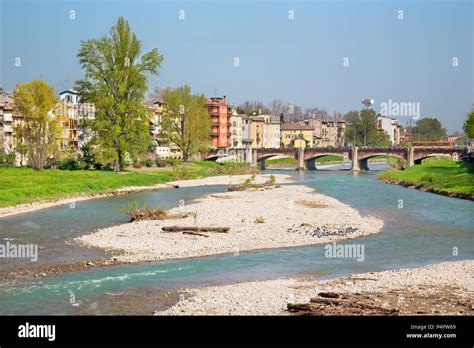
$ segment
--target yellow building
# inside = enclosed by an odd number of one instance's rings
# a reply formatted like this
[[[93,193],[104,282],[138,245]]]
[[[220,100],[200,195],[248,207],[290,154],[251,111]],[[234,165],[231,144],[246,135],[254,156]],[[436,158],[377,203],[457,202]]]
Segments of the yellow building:
[[[251,125],[251,130],[252,148],[254,149],[263,148],[264,140],[264,135],[265,119],[262,117],[258,116],[256,117],[252,117],[251,120],[252,120]]]
[[[286,123],[281,125],[281,140],[283,147],[288,148],[304,148],[313,146],[314,128],[308,125],[304,125],[300,123]]]

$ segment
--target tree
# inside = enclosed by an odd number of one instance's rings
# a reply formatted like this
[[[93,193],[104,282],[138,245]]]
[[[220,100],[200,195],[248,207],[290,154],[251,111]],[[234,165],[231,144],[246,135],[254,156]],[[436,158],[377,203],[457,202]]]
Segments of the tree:
[[[359,112],[357,111],[349,111],[348,113],[344,115],[344,118],[346,122],[346,132],[345,136],[348,142],[352,143],[354,145],[359,144],[360,139],[359,136],[360,128],[359,130],[360,125],[360,121]]]
[[[260,110],[262,114],[267,114],[271,113],[271,110],[267,107],[265,106],[263,102],[259,101],[245,101],[245,102],[241,104],[237,107],[239,113],[240,112],[249,115],[252,111],[256,111]]]
[[[346,130],[346,137],[347,141],[352,143],[353,145],[358,146],[385,147],[390,145],[390,140],[388,134],[379,130],[377,127],[377,117],[374,110],[370,109],[364,109],[360,111],[349,111],[344,117],[347,123]]]
[[[162,96],[164,89],[158,86],[156,86],[153,91],[149,93],[147,101],[144,103],[147,105],[153,105],[155,102],[160,101],[162,100]]]
[[[272,115],[280,115],[288,113],[288,104],[283,101],[280,99],[274,99],[269,105],[269,109]]]
[[[181,150],[184,161],[188,161],[191,156],[199,151],[205,146],[210,144],[210,139],[211,127],[210,118],[206,108],[207,100],[205,96],[201,94],[191,94],[191,90],[189,86],[185,85],[174,89],[169,88],[163,91],[163,99],[165,107],[161,117],[161,135],[162,139],[175,145]]]
[[[463,129],[465,133],[468,138],[473,139],[474,137],[474,107],[473,110],[469,113],[468,113],[465,121],[463,127]]]
[[[320,119],[325,121],[329,119],[329,116],[326,110],[322,109],[320,109],[317,107],[311,107],[309,108],[305,108],[303,114],[305,118],[315,118]]]
[[[429,141],[438,140],[442,138],[442,137],[446,135],[446,129],[443,128],[439,120],[435,118],[423,118],[418,121],[415,127],[413,127],[413,136],[415,140],[422,141]]]
[[[59,149],[59,136],[61,132],[61,126],[58,118],[51,114],[51,110],[55,107],[57,100],[56,95],[53,88],[43,81],[39,80],[34,80],[29,83],[17,85],[14,95],[16,109],[19,114],[23,116],[22,122],[15,126],[15,131],[23,140],[16,139],[17,143],[21,143],[26,145],[29,164],[34,168],[39,170],[43,169],[47,162],[48,158],[55,155]]]
[[[120,17],[116,25],[111,28],[110,37],[104,36],[98,39],[93,39],[81,42],[81,46],[77,56],[85,73],[85,79],[76,82],[76,87],[80,94],[82,101],[95,104],[96,111],[94,120],[91,126],[94,133],[93,142],[99,145],[98,159],[111,162],[115,171],[125,168],[127,156],[134,157],[146,152],[150,142],[148,126],[148,111],[143,103],[147,89],[147,73],[158,75],[158,69],[163,61],[163,57],[156,48],[140,56],[142,44],[131,30],[130,26],[124,18]]]

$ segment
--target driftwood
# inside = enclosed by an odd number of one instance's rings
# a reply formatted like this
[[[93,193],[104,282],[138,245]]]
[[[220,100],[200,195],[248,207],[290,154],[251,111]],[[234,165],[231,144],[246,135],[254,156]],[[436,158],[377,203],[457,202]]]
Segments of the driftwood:
[[[365,296],[358,294],[339,294],[331,292],[320,292],[317,297],[310,299],[309,303],[288,303],[287,306],[288,311],[300,315],[399,315],[399,310],[395,308],[386,308],[382,307],[370,296]]]
[[[229,227],[203,227],[183,226],[166,226],[162,227],[162,232],[198,232],[196,233],[203,232],[227,233],[230,229]]]
[[[191,235],[203,236],[204,237],[208,237],[210,236],[201,233],[190,231],[184,231],[181,233]]]

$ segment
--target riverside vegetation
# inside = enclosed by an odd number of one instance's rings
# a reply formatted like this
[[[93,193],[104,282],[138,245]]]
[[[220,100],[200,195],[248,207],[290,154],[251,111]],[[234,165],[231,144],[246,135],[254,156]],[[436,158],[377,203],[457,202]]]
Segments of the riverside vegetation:
[[[131,167],[128,171],[119,172],[95,170],[56,170],[50,169],[39,171],[29,168],[0,168],[0,208],[44,201],[51,201],[75,195],[109,193],[121,188],[133,186],[151,186],[176,180],[194,179],[220,175],[236,175],[256,172],[256,169],[246,164],[236,163],[225,163],[221,164],[207,161],[192,161],[188,163],[183,163],[179,161],[172,166],[161,168],[144,168],[140,170]]]
[[[474,164],[461,161],[434,159],[432,160],[425,160],[421,165],[417,165],[401,170],[389,170],[378,175],[379,178],[388,183],[392,183],[415,188],[435,193],[443,194],[449,196],[474,200]]]

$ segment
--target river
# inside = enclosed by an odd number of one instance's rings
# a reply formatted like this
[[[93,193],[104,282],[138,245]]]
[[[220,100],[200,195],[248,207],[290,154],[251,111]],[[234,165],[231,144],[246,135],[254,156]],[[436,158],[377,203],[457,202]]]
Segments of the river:
[[[265,173],[282,173],[291,175],[297,184],[305,184],[354,207],[363,213],[381,216],[386,221],[381,233],[345,242],[365,245],[365,260],[361,262],[350,259],[332,259],[324,257],[324,245],[267,250],[198,258],[96,268],[19,282],[4,282],[0,288],[0,314],[151,314],[154,310],[166,308],[177,300],[177,289],[252,280],[260,280],[281,277],[310,276],[320,279],[332,278],[354,273],[385,270],[403,267],[415,267],[435,262],[474,259],[474,202],[447,197],[387,184],[376,179],[373,171],[365,173],[332,170],[311,172],[280,170],[266,170]],[[72,262],[89,257],[101,255],[102,251],[64,244],[73,237],[101,227],[127,222],[121,209],[134,201],[166,209],[178,205],[181,199],[189,201],[205,194],[226,191],[225,186],[205,186],[191,188],[131,194],[79,202],[74,207],[62,206],[0,219],[0,238],[40,244],[40,263]],[[12,261],[2,260],[2,267],[17,267]],[[370,169],[383,169],[378,164]]]

